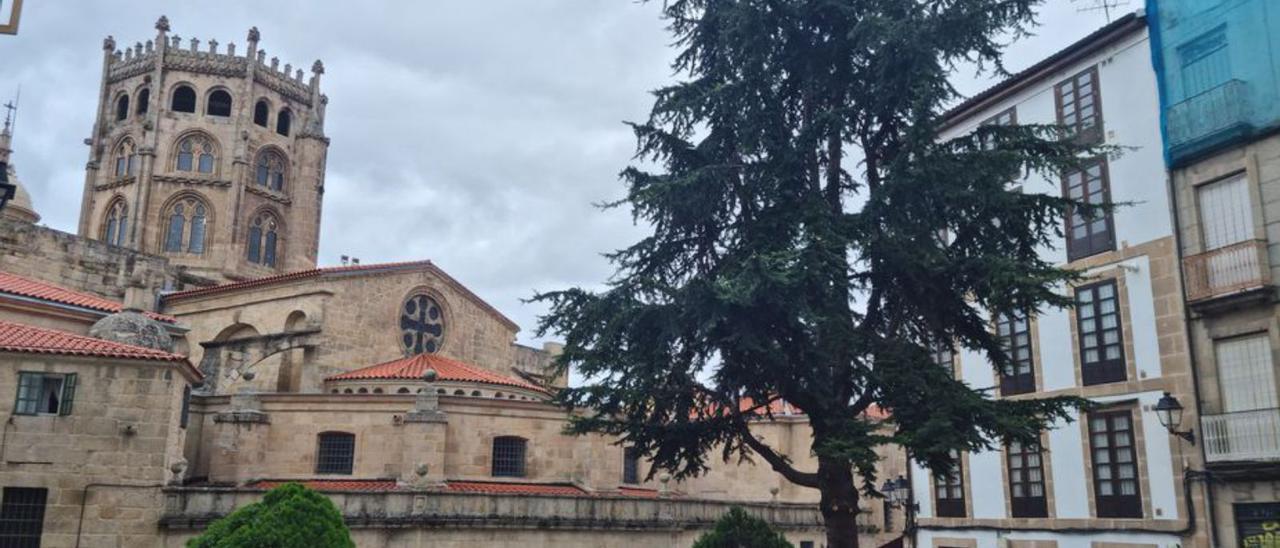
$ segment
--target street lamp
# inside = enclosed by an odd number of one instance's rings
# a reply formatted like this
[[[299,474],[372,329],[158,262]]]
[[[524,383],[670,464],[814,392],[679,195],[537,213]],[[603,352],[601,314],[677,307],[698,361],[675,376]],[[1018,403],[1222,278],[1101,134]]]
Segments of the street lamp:
[[[1160,424],[1166,428],[1170,434],[1180,437],[1193,445],[1195,444],[1194,430],[1190,429],[1186,431],[1177,431],[1182,422],[1183,408],[1179,401],[1168,392],[1164,392],[1163,396],[1157,403],[1154,409],[1156,412]]]
[[[16,194],[16,184],[10,183],[8,177],[8,167],[6,162],[0,162],[0,209],[1,211]]]
[[[910,498],[910,483],[901,474],[895,479],[886,479],[881,488],[881,492],[885,495],[887,500],[891,506],[907,508]]]

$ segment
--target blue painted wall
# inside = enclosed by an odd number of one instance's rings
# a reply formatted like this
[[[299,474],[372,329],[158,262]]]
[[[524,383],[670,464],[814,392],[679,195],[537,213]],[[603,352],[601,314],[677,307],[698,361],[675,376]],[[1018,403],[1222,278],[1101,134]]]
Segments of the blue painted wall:
[[[1160,96],[1166,160],[1175,168],[1211,153],[1280,126],[1280,10],[1280,0],[1147,0],[1146,11]]]

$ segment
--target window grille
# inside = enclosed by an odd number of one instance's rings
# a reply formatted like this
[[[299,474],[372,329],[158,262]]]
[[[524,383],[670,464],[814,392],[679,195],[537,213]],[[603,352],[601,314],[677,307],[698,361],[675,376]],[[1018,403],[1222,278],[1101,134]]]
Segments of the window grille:
[[[1123,381],[1127,379],[1123,347],[1123,338],[1118,298],[1115,280],[1108,281],[1076,288],[1076,309],[1082,381],[1086,385]]]
[[[518,437],[510,436],[504,436],[493,439],[492,464],[492,475],[496,477],[525,477],[526,440]]]
[[[324,474],[341,474],[350,475],[353,471],[353,466],[355,443],[355,434],[341,432],[324,432],[319,435],[319,443],[316,462],[316,472]]]
[[[41,539],[47,496],[47,488],[27,488],[5,487],[2,494],[3,500],[0,504],[0,548],[39,548]]]

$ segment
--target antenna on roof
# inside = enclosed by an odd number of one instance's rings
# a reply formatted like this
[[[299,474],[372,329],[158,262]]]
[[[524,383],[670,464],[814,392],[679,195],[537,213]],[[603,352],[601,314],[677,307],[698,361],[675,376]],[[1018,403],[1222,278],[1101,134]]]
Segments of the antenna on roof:
[[[1083,2],[1087,5],[1076,10],[1080,12],[1101,10],[1104,12],[1107,22],[1111,23],[1111,10],[1129,4],[1129,0],[1071,0],[1073,3],[1078,2]]]

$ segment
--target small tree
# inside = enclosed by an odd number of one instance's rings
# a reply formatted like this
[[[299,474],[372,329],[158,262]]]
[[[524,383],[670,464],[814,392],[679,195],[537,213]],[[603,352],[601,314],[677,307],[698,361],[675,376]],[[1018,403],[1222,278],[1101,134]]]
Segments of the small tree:
[[[702,535],[694,544],[692,548],[794,548],[781,533],[774,530],[763,520],[750,515],[739,507],[734,507],[718,520],[713,530]]]
[[[188,548],[354,548],[355,546],[336,506],[324,496],[297,483],[288,483],[269,491],[261,502],[250,504],[211,524],[204,533],[187,542]]]
[[[958,62],[972,61],[999,68],[1006,37],[1024,35],[1041,0],[666,0],[660,3],[678,50],[673,67],[683,80],[658,91],[649,119],[635,125],[640,163],[621,172],[628,191],[621,201],[652,233],[611,256],[618,270],[602,291],[574,288],[539,295],[550,307],[539,328],[566,338],[559,367],[576,367],[589,383],[559,392],[559,402],[586,412],[571,418],[571,432],[616,434],[678,479],[706,471],[708,453],[741,458],[758,457],[794,484],[817,489],[830,548],[856,547],[859,498],[876,494],[877,447],[897,446],[938,473],[947,473],[959,452],[994,449],[1009,439],[1031,444],[1051,424],[1071,417],[1083,400],[1069,397],[1005,400],[967,384],[930,355],[935,348],[958,346],[986,356],[1000,375],[1011,368],[1011,359],[992,327],[992,314],[1026,314],[1071,304],[1061,289],[1081,279],[1079,273],[1057,267],[1043,252],[1062,243],[1064,217],[1089,220],[1109,207],[1065,196],[1052,184],[1019,192],[1008,184],[1020,174],[1035,173],[1050,180],[1081,166],[1081,159],[1110,152],[1055,126],[983,126],[970,135],[943,140],[944,110],[960,98],[948,81]],[[753,435],[750,423],[769,419],[769,407],[781,398],[801,410],[812,428],[816,467],[799,466],[784,451]],[[887,429],[867,416],[873,406],[891,414]]]

